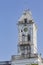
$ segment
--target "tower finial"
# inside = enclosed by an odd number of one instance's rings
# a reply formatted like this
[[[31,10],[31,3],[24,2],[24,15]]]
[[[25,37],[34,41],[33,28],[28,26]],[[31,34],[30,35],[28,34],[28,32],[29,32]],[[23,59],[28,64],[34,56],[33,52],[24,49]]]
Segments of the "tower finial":
[[[23,13],[26,15],[28,12],[31,16],[32,14],[30,10],[31,9],[25,9]]]

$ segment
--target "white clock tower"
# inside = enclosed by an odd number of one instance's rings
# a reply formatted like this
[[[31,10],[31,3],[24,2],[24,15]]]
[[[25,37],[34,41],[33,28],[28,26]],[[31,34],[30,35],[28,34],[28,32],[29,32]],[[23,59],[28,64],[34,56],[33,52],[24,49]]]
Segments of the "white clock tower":
[[[18,55],[13,55],[11,59],[12,63],[11,61],[11,65],[43,65],[42,63],[42,59],[40,55],[38,55],[37,48],[37,27],[32,17],[31,11],[29,10],[25,10],[24,12],[18,21]]]
[[[29,9],[29,12],[27,9],[26,12],[25,10],[23,14],[18,21],[18,25],[19,35],[18,48],[19,54],[25,56],[25,57],[29,57],[35,54],[37,54],[37,27],[32,17],[32,15]]]

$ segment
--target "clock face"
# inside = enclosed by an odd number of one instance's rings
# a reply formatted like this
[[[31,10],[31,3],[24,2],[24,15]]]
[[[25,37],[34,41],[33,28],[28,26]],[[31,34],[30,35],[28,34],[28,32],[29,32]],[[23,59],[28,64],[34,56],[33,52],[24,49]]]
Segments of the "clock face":
[[[25,29],[24,27],[24,32],[27,32],[28,30],[27,26]]]

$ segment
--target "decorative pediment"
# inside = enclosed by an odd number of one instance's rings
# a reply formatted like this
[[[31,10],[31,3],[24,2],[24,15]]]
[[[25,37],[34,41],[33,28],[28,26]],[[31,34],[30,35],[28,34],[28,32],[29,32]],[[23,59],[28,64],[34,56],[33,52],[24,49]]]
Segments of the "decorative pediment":
[[[32,19],[33,21],[32,15],[30,10],[25,10],[24,12],[18,21],[19,21],[20,24],[27,23],[32,23],[33,22]]]

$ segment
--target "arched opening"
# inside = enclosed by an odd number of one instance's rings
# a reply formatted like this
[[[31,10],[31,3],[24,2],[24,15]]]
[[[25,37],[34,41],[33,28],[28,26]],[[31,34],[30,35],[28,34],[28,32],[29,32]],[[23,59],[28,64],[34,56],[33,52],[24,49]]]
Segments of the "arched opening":
[[[24,19],[26,25],[27,22],[27,19]]]
[[[25,45],[19,48],[21,48],[21,53],[22,51],[21,55],[25,57],[30,57],[31,55],[31,46],[29,45]]]
[[[30,41],[30,34],[27,35],[28,41]]]
[[[25,40],[25,36],[26,35],[22,34],[22,39],[23,43]]]

